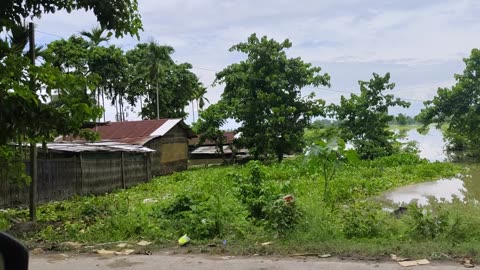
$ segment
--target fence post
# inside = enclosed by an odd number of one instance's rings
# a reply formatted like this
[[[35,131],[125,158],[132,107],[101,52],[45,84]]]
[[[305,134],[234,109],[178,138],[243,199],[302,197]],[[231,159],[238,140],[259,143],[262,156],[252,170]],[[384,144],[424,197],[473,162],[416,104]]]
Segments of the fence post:
[[[124,152],[121,152],[121,178],[122,188],[124,189],[126,188],[125,177],[125,168],[124,170],[125,166],[124,161],[125,157],[124,156]]]
[[[80,151],[79,156],[79,160],[80,176],[80,192],[82,192],[78,195],[82,195],[84,194],[83,190],[84,178],[84,173],[82,153]]]
[[[150,181],[152,177],[152,155],[151,153],[147,153],[147,178],[146,182]]]

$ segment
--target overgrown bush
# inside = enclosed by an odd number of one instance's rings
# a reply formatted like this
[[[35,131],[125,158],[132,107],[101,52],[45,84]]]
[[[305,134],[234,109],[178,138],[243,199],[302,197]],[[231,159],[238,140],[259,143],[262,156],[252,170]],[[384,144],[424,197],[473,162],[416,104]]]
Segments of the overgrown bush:
[[[343,228],[343,232],[346,238],[372,238],[376,237],[380,235],[384,226],[384,222],[386,214],[380,207],[377,203],[365,201],[361,202],[357,202],[349,205],[342,211],[342,216],[344,223]]]
[[[270,225],[280,236],[284,236],[290,232],[295,228],[302,218],[303,214],[298,208],[294,200],[290,201],[289,200],[290,197],[287,194],[287,197],[276,199],[272,204],[267,211],[267,219]]]
[[[294,201],[284,200],[283,197],[290,193],[292,189],[289,181],[281,182],[271,178],[268,174],[264,165],[257,161],[251,161],[246,166],[247,173],[243,175],[235,174],[230,175],[235,179],[242,203],[246,206],[249,212],[249,217],[257,222],[257,224],[263,224],[268,226],[276,231],[282,236],[293,229],[301,217],[301,212],[296,205]]]

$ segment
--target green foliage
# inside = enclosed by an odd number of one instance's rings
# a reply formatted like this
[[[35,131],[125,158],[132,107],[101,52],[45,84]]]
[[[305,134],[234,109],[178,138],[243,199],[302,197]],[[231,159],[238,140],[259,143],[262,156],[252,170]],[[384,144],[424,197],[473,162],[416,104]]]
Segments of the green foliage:
[[[247,173],[244,175],[232,174],[239,190],[240,199],[249,211],[249,216],[259,224],[265,223],[280,235],[284,235],[293,229],[301,219],[302,213],[297,207],[293,195],[288,195],[292,190],[289,182],[272,181],[271,177],[266,171],[266,167],[257,161],[250,161],[246,166]],[[292,196],[291,199],[284,199],[284,196]]]
[[[435,214],[429,209],[424,209],[420,208],[415,204],[410,204],[408,208],[409,215],[412,217],[411,232],[410,232],[414,238],[427,239],[433,239],[444,233],[447,229],[448,225],[448,213],[439,209],[439,213]]]
[[[384,225],[386,213],[382,211],[380,205],[376,203],[364,201],[360,201],[349,205],[347,209],[342,212],[342,217],[344,221],[343,232],[346,238],[373,238],[378,237],[382,233],[382,229],[384,229]]]
[[[182,63],[178,64],[170,57],[174,52],[173,48],[169,46],[160,46],[154,42],[138,44],[135,48],[127,52],[126,55],[130,66],[129,73],[131,77],[131,82],[128,89],[128,101],[130,105],[135,106],[139,100],[141,105],[141,116],[145,119],[155,119],[159,117],[168,118],[184,118],[186,115],[184,109],[192,99],[198,96],[199,89],[203,88],[197,77],[191,70],[192,66],[188,63]]]
[[[296,205],[294,201],[287,202],[284,198],[280,198],[275,200],[272,205],[268,208],[267,215],[267,219],[272,229],[277,232],[280,236],[284,236],[293,231],[297,226],[303,217],[303,213]]]
[[[392,124],[396,124],[402,126],[410,125],[414,125],[418,123],[417,122],[413,117],[406,115],[402,113],[400,113],[389,123]]]
[[[380,246],[384,243],[436,241],[459,245],[472,239],[479,239],[480,222],[475,217],[480,215],[480,209],[473,204],[457,203],[444,210],[448,215],[448,224],[432,241],[430,236],[419,240],[411,230],[416,223],[409,213],[398,219],[383,210],[373,199],[386,191],[404,185],[444,177],[450,177],[462,171],[457,165],[445,163],[433,163],[415,158],[410,154],[397,154],[387,157],[345,164],[331,183],[329,197],[336,203],[324,202],[323,186],[317,183],[318,172],[310,173],[303,158],[289,159],[283,162],[264,165],[257,161],[241,166],[228,166],[197,169],[158,178],[150,182],[102,196],[77,197],[67,201],[48,203],[38,208],[38,229],[22,233],[15,231],[16,226],[8,223],[12,220],[26,220],[29,214],[24,210],[10,210],[6,213],[0,212],[0,224],[5,223],[16,236],[26,240],[49,245],[56,242],[73,241],[89,244],[122,241],[133,242],[143,238],[158,244],[168,243],[175,244],[181,235],[188,234],[192,239],[192,243],[201,245],[227,239],[229,247],[237,247],[243,252],[251,250],[254,242],[275,241],[268,251],[281,250],[285,243],[289,252],[301,251],[310,252],[323,251],[337,253],[337,246],[348,241],[352,247],[360,244]],[[292,195],[295,200],[287,202],[285,195]],[[432,215],[441,214],[432,209]],[[252,252],[259,252],[253,248]]]
[[[307,168],[311,174],[320,173],[324,181],[324,201],[329,201],[329,184],[335,177],[337,172],[342,164],[348,161],[352,163],[356,162],[358,159],[356,152],[351,150],[345,150],[345,143],[334,139],[327,142],[323,142],[321,141],[316,144],[313,144],[306,149],[305,160]]]
[[[27,183],[29,183],[30,179],[25,173],[25,165],[23,159],[20,155],[19,151],[15,151],[12,147],[0,145],[0,179],[7,179],[11,182],[16,183],[20,185]]]
[[[24,49],[28,42],[28,30],[23,24],[27,17],[39,17],[44,13],[53,13],[58,10],[65,10],[69,12],[79,9],[93,10],[100,24],[104,28],[115,32],[117,37],[129,33],[136,36],[141,28],[141,23],[135,0],[94,2],[81,0],[77,1],[59,1],[41,0],[29,1],[7,0],[0,5],[0,34],[8,38],[0,40],[0,131],[1,162],[8,164],[1,167],[0,173],[10,174],[17,169],[15,178],[26,178],[17,174],[22,172],[17,160],[11,160],[13,150],[3,147],[8,144],[14,142],[20,143],[25,142],[33,143],[50,140],[59,134],[70,135],[88,134],[82,131],[83,124],[88,121],[93,121],[99,117],[101,110],[95,106],[95,100],[87,93],[95,89],[98,77],[87,72],[85,55],[87,43],[83,39],[73,37],[68,40],[54,42],[49,48],[47,56],[36,47],[37,57],[41,54],[46,61],[40,66],[31,65],[32,60],[27,58],[24,54]]]
[[[193,125],[193,129],[196,134],[199,134],[199,138],[198,145],[202,145],[207,139],[215,143],[218,152],[224,156],[223,146],[226,142],[226,138],[224,135],[224,131],[220,129],[226,122],[226,109],[222,103],[218,103],[210,106],[205,110],[201,112],[198,121]]]
[[[409,103],[396,98],[391,94],[383,94],[384,91],[393,89],[395,84],[389,82],[390,78],[389,72],[383,77],[373,72],[373,78],[369,81],[359,81],[361,95],[351,94],[350,100],[342,96],[340,105],[331,105],[330,109],[340,122],[340,135],[344,140],[352,143],[362,159],[373,159],[379,157],[390,155],[394,153],[394,134],[388,128],[388,123],[395,118],[388,114],[388,109],[394,106],[409,107]]]
[[[478,146],[480,142],[480,131],[479,133],[480,119],[479,115],[480,107],[478,102],[480,81],[479,76],[480,50],[473,48],[469,58],[464,58],[465,68],[462,74],[455,74],[456,84],[450,88],[439,88],[435,97],[430,101],[425,102],[425,107],[417,117],[417,120],[423,123],[425,127],[433,123],[440,125],[447,123],[448,127],[444,134],[451,149],[456,151],[467,150],[469,154],[476,157],[480,156],[480,152]]]
[[[247,54],[247,59],[229,66],[216,75],[216,84],[225,84],[222,100],[230,112],[229,116],[242,124],[237,130],[242,133],[239,143],[248,148],[251,154],[257,159],[261,156],[273,155],[281,162],[284,154],[299,150],[302,145],[303,130],[314,116],[323,115],[324,100],[315,99],[313,94],[305,98],[301,97],[301,89],[307,86],[329,85],[329,74],[320,74],[321,69],[303,61],[299,58],[288,58],[285,50],[293,46],[288,39],[280,43],[265,36],[259,39],[254,33],[246,41],[233,46],[230,50]]]
[[[136,0],[106,1],[101,2],[84,0],[63,1],[41,0],[26,1],[20,0],[5,0],[0,7],[0,30],[7,26],[7,29],[15,25],[20,25],[29,17],[40,17],[44,13],[55,13],[56,11],[63,10],[69,13],[75,10],[92,10],[101,26],[105,29],[113,31],[118,38],[126,34],[130,34],[138,37],[138,32],[143,28],[138,10],[138,4]]]

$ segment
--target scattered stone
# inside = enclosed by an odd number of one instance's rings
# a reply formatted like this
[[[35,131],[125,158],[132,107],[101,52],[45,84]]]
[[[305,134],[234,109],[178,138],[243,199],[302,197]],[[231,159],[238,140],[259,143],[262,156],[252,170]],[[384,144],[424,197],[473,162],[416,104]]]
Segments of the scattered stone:
[[[74,242],[69,241],[61,243],[61,245],[70,249],[78,249],[82,247],[82,244],[77,242]]]
[[[462,259],[462,265],[466,268],[473,268],[474,266],[473,260],[471,258],[467,257],[466,257]]]
[[[129,244],[125,243],[121,243],[116,246],[120,248],[124,248]]]
[[[33,249],[31,253],[35,255],[43,254],[45,251],[41,248],[36,248],[34,249]]]
[[[144,240],[141,241],[136,244],[142,246],[147,246],[151,244],[152,243]]]
[[[390,254],[390,258],[395,261],[398,262],[406,261],[409,259],[407,258],[402,257],[395,255],[397,254]]]
[[[234,258],[234,256],[222,256],[224,257],[220,257],[220,259],[227,260]]]
[[[129,255],[135,251],[136,250],[130,249],[125,249],[123,250],[118,252],[118,251],[113,254],[117,255]]]
[[[267,246],[273,244],[273,242],[265,242],[260,244],[262,245],[260,246]]]
[[[330,254],[321,254],[323,255],[318,255],[319,258],[329,258],[333,256]]]
[[[114,255],[115,253],[116,252],[111,250],[99,249],[101,250],[97,250],[96,252],[101,255]]]

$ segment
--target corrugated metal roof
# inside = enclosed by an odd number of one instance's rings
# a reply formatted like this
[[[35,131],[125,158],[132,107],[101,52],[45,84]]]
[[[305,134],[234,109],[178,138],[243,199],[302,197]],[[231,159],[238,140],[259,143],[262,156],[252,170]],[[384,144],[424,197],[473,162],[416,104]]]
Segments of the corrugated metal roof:
[[[96,127],[91,129],[94,131],[98,131],[101,141],[114,141],[131,144],[143,145],[153,139],[164,135],[175,126],[178,124],[185,129],[189,137],[195,136],[189,127],[180,119],[160,119],[156,120],[129,121],[121,122],[112,122],[106,125]],[[86,141],[81,138],[64,137],[59,137],[54,141],[59,142],[63,141],[78,142]]]
[[[149,148],[138,145],[134,145],[130,144],[115,142],[111,142],[79,143],[72,143],[63,142],[59,143],[47,143],[47,147],[48,151],[65,152],[126,152],[130,152],[143,153],[156,152]],[[38,144],[37,147],[41,148],[43,144]]]
[[[226,138],[226,140],[225,144],[233,144],[234,139],[236,138],[235,136],[235,132],[225,132],[223,134]],[[198,144],[200,138],[198,137],[194,138],[189,139],[189,142],[188,142],[190,146],[194,146]],[[210,146],[215,145],[215,142],[214,142],[210,140],[205,140],[205,142],[201,145],[204,146]]]
[[[102,140],[113,140],[129,138],[139,138],[150,137],[153,132],[155,131],[168,121],[168,119],[160,119],[156,120],[133,121],[119,122],[113,122],[108,125],[96,127],[96,131],[99,133]]]
[[[171,129],[181,121],[181,119],[168,119],[167,121],[154,131],[150,134],[150,136],[155,137],[159,136],[163,136]]]
[[[201,146],[194,150],[191,154],[220,154],[216,147],[214,146]],[[232,152],[232,151],[229,146],[223,146],[224,155],[225,154],[231,154]]]

